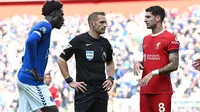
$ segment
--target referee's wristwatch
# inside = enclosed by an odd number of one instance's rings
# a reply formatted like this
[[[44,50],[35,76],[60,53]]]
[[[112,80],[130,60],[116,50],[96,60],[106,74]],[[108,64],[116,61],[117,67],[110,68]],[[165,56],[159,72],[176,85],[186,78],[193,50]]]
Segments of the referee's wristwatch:
[[[72,82],[73,82],[73,81],[72,77],[69,77],[64,80],[68,83],[68,84]]]
[[[110,76],[106,79],[109,80],[112,82],[113,85],[114,81],[114,77]]]

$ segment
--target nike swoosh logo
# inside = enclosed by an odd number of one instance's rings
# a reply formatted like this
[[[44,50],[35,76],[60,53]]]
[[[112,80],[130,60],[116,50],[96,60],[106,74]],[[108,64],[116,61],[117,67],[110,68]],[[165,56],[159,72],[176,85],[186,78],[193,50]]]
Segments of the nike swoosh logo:
[[[86,44],[86,46],[89,46],[93,44],[91,42],[90,44]]]

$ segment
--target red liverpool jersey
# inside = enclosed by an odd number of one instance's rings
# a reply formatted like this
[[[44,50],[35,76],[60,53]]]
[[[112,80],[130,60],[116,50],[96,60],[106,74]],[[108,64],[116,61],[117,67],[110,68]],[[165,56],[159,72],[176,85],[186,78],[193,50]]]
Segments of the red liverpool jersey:
[[[148,35],[144,37],[143,42],[143,59],[144,67],[143,71],[142,78],[152,71],[154,70],[159,69],[165,66],[169,63],[169,51],[176,50],[180,49],[179,48],[179,43],[175,36],[171,33],[166,30],[165,30],[160,33],[156,35]],[[141,87],[140,94],[172,94],[173,92],[170,78],[170,74],[161,74],[158,76],[152,76],[154,77],[150,80],[146,86]]]

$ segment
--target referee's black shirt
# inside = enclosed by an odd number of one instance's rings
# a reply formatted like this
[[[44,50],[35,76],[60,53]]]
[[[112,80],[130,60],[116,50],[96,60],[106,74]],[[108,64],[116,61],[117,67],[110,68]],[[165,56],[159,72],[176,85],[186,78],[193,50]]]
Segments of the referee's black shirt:
[[[67,61],[73,54],[75,54],[76,66],[76,81],[78,82],[83,81],[87,84],[97,84],[97,85],[101,84],[106,80],[105,67],[105,62],[109,62],[112,61],[113,57],[112,58],[113,50],[111,46],[111,45],[107,39],[101,36],[99,37],[101,38],[96,39],[92,37],[87,33],[83,33],[73,38],[69,43],[66,49],[61,53],[60,57]]]

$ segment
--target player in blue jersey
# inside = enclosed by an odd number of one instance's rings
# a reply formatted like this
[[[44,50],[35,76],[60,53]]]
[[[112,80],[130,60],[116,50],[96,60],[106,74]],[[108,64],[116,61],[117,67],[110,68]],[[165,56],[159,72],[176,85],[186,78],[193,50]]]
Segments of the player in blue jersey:
[[[25,53],[23,57],[22,58],[22,66],[19,71],[18,74],[18,79],[17,83],[19,92],[19,112],[41,112],[39,111],[46,112],[58,112],[58,110],[56,107],[55,102],[52,97],[47,86],[44,82],[44,73],[46,68],[50,43],[50,37],[52,29],[55,28],[60,29],[64,22],[63,14],[63,10],[62,9],[63,5],[62,3],[58,1],[53,0],[51,1],[46,1],[43,6],[42,11],[42,16],[43,14],[45,18],[46,19],[35,24],[29,32],[27,40],[25,44]]]

